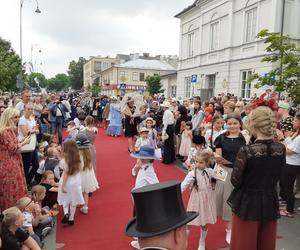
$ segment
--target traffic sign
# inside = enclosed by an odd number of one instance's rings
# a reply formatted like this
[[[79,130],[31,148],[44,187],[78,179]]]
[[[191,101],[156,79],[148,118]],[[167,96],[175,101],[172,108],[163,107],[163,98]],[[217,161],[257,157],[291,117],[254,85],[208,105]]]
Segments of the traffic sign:
[[[120,83],[120,90],[126,90],[127,86],[126,87],[126,83]]]
[[[196,76],[195,74],[191,76],[191,83],[196,83],[197,81],[197,74]]]

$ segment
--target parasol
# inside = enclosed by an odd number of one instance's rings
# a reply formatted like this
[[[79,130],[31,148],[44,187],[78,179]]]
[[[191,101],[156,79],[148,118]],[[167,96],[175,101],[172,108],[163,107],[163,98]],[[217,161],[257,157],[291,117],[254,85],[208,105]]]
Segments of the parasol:
[[[121,104],[121,110],[123,109],[126,104],[128,99],[130,98],[133,99],[134,103],[134,104],[136,108],[134,115],[135,116],[139,115],[140,113],[140,107],[144,105],[145,105],[144,98],[144,96],[136,92],[131,92],[133,93],[129,93],[125,94],[120,104]]]

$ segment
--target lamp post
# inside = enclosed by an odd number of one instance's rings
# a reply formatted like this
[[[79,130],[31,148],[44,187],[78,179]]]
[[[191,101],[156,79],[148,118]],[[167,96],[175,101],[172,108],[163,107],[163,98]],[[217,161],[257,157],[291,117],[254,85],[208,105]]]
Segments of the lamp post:
[[[22,63],[22,57],[23,59],[22,54],[22,15],[23,5],[25,0],[20,0],[20,55],[21,61]],[[41,12],[39,8],[38,2],[39,1],[35,0],[36,2],[37,7],[36,8],[35,13],[37,13],[37,14],[41,13]]]

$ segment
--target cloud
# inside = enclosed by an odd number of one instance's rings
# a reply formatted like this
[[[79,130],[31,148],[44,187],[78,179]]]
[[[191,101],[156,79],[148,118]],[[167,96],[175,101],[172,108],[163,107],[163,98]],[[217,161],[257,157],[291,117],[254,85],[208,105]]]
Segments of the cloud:
[[[33,49],[33,56],[37,59],[43,61],[42,71],[49,78],[57,73],[66,71],[69,62],[81,56],[85,57],[97,55],[108,55],[113,56],[117,53],[148,52],[155,54],[178,54],[179,38],[179,21],[173,17],[177,13],[190,4],[192,0],[177,1],[171,0],[130,0],[126,1],[122,0],[109,1],[101,0],[38,0],[40,9],[43,13],[35,15],[35,0],[25,0],[23,11],[23,54],[24,60],[30,60],[31,44],[39,44],[42,50],[41,55]],[[19,52],[19,22],[18,1],[0,0],[0,23],[6,23],[5,27],[0,26],[0,36],[11,41],[16,51]]]

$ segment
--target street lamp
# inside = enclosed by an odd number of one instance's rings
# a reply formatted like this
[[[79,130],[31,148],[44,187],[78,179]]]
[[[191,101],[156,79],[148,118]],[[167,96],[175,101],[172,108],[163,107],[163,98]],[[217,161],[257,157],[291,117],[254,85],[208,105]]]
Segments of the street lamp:
[[[25,0],[20,0],[20,53],[21,63],[22,61],[22,15],[23,5]],[[36,8],[35,13],[40,14],[38,13],[42,13],[41,12],[39,8],[38,2],[39,1],[35,0],[36,2],[37,7]]]

